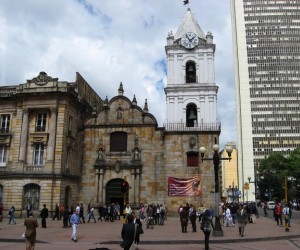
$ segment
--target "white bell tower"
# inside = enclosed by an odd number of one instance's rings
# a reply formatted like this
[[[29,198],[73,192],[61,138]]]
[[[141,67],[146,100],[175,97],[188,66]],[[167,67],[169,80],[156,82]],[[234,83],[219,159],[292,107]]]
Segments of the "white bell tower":
[[[170,126],[176,126],[184,128],[189,127],[202,127],[211,124],[217,124],[217,97],[218,87],[215,82],[214,62],[215,44],[213,44],[213,38],[212,33],[208,32],[206,36],[188,7],[182,22],[175,35],[170,32],[167,38],[167,44],[165,48],[167,60],[167,85],[165,89],[166,99],[166,129]]]

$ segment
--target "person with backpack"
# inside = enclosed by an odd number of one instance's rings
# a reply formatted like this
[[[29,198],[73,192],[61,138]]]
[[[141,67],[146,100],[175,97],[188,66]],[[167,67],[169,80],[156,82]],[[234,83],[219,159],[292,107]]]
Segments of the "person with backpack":
[[[11,224],[12,221],[15,225],[16,224],[15,217],[15,208],[16,207],[12,206],[9,211],[9,219],[8,224]]]

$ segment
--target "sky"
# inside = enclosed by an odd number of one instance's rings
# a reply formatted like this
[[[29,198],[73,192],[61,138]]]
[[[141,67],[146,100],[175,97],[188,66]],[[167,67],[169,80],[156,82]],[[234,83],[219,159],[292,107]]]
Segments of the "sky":
[[[1,0],[0,11],[0,86],[16,85],[24,83],[28,80],[38,76],[39,72],[44,71],[50,76],[61,81],[75,82],[75,72],[79,72],[103,100],[107,96],[109,100],[118,94],[118,87],[122,81],[125,95],[131,100],[135,94],[139,106],[143,109],[146,98],[148,103],[149,112],[155,116],[160,127],[165,123],[166,101],[164,90],[167,84],[166,73],[166,57],[165,50],[167,34],[171,31],[175,34],[185,14],[187,8],[181,0],[23,0]],[[228,142],[236,142],[236,114],[234,84],[233,57],[230,9],[230,0],[190,0],[189,6],[191,10],[205,34],[209,31],[213,34],[216,46],[215,61],[216,82],[219,87],[218,98],[218,117],[222,125],[220,141],[221,149]]]

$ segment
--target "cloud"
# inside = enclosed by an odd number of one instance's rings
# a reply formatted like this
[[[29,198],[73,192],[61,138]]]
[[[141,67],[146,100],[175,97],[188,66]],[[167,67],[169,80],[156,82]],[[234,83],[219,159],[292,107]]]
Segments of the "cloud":
[[[3,34],[0,38],[0,82],[1,86],[24,83],[28,80],[37,76],[40,71],[44,71],[52,77],[57,77],[61,80],[71,82],[75,80],[75,72],[79,72],[103,99],[108,95],[109,99],[116,95],[120,82],[123,82],[125,94],[131,100],[135,94],[139,105],[143,108],[146,98],[148,102],[149,112],[155,116],[161,127],[165,119],[165,97],[164,88],[166,84],[166,60],[165,49],[167,33],[172,30],[174,34],[179,26],[185,13],[186,9],[181,0],[143,0],[139,1],[129,0],[112,0],[108,1],[88,0],[26,0],[22,1],[12,0],[2,0],[0,10],[0,27]],[[218,100],[218,115],[222,123],[221,146],[228,141],[235,141],[235,112],[233,67],[229,0],[206,0],[202,1],[191,1],[190,7],[204,32],[212,31],[217,48],[215,57],[216,81],[219,87]]]

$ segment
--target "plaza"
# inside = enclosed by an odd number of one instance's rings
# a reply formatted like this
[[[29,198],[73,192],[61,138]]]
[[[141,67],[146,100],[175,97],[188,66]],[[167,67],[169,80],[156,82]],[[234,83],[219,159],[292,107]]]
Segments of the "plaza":
[[[244,238],[239,237],[237,226],[233,227],[222,227],[224,233],[224,237],[210,237],[210,249],[214,250],[217,249],[258,249],[273,250],[280,249],[291,250],[300,248],[300,239],[299,235],[300,227],[298,210],[294,212],[295,219],[292,219],[290,231],[286,233],[284,227],[277,226],[272,214],[269,210],[269,217],[260,216],[255,224],[247,224]],[[58,250],[65,249],[81,250],[88,249],[105,249],[115,250],[120,249],[122,221],[108,222],[100,221],[96,223],[90,223],[80,224],[78,228],[78,242],[74,243],[70,238],[71,234],[71,228],[66,229],[62,227],[62,221],[47,219],[47,229],[39,227],[37,230],[37,237],[36,250],[44,250],[53,249]],[[193,233],[190,223],[186,234],[182,234],[180,226],[179,217],[169,217],[164,226],[155,226],[154,229],[146,229],[145,222],[143,222],[144,233],[141,237],[141,241],[139,245],[139,250],[162,249],[191,249],[204,249],[204,236],[197,221],[197,232]],[[0,225],[0,249],[25,249],[25,243],[21,236],[24,232],[24,218],[17,220],[17,225],[8,225],[6,217],[4,221]],[[263,210],[260,210],[261,215]],[[40,218],[38,220],[40,225]]]

